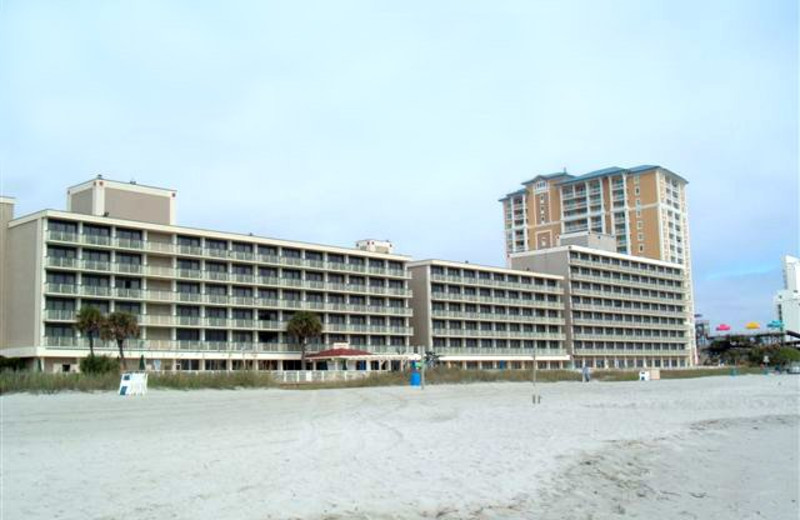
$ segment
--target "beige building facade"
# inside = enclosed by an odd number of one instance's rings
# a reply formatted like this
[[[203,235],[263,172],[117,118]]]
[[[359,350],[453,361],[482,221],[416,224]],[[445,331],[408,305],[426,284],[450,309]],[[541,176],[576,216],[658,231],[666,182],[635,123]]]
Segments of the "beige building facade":
[[[687,181],[680,176],[660,166],[643,165],[627,169],[612,167],[575,177],[565,172],[538,176],[524,183],[524,189],[507,195],[500,200],[503,205],[507,255],[527,251],[547,249],[561,245],[560,238],[575,233],[592,232],[615,236],[617,252],[690,266],[688,211],[686,192]]]
[[[643,368],[680,368],[693,365],[695,359],[694,330],[690,300],[691,287],[686,285],[685,268],[682,264],[659,261],[592,248],[570,245],[543,250],[512,254],[510,260],[513,268],[561,276],[564,280],[565,300],[565,328],[569,354],[577,367],[634,369]]]
[[[562,277],[502,268],[439,260],[425,260],[410,263],[413,310],[412,324],[414,330],[413,343],[434,352],[445,365],[464,368],[503,369],[518,369],[531,367],[535,354],[539,368],[567,368],[570,360],[565,341],[564,293]]]
[[[408,257],[359,249],[327,246],[175,226],[175,191],[98,179],[68,189],[68,211],[46,210],[13,219],[13,199],[2,198],[0,223],[2,314],[0,337],[1,355],[26,358],[46,371],[75,371],[79,359],[88,353],[88,342],[75,331],[75,315],[82,306],[94,306],[104,312],[125,311],[138,317],[141,335],[128,341],[126,356],[134,361],[143,355],[151,367],[163,370],[198,370],[242,368],[276,370],[299,367],[299,350],[285,331],[290,317],[299,310],[310,310],[322,317],[324,332],[311,351],[342,344],[376,353],[408,352],[412,333]],[[99,351],[116,356],[115,346],[99,342]]]

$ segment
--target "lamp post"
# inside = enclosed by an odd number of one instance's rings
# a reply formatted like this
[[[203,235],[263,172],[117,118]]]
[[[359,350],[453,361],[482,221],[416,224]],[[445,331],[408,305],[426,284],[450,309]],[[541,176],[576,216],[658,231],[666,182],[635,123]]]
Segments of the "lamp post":
[[[541,403],[541,396],[537,394],[536,390],[537,376],[537,347],[536,342],[534,339],[533,348],[533,354],[532,358],[533,362],[532,371],[532,380],[533,390],[532,401],[534,405]]]

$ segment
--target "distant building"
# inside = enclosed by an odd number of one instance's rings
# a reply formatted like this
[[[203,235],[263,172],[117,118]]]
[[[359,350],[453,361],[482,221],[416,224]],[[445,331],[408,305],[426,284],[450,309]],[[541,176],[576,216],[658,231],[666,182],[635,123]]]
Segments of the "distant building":
[[[697,348],[701,349],[707,346],[710,342],[711,329],[709,320],[702,319],[702,314],[694,314],[695,322],[695,336]]]
[[[784,330],[800,333],[800,259],[788,255],[783,257],[783,275],[784,287],[775,294],[774,301],[776,314],[776,318],[783,323]]]

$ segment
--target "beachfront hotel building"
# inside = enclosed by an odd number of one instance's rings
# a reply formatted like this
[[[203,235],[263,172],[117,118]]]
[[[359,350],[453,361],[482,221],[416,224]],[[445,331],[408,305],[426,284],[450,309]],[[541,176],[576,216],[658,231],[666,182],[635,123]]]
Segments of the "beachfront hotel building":
[[[604,368],[679,368],[695,364],[694,328],[690,303],[691,287],[687,285],[684,265],[614,252],[614,237],[593,236],[588,233],[581,237],[574,237],[573,242],[594,245],[590,247],[572,244],[548,249],[511,254],[510,261],[514,269],[556,275],[564,278],[565,328],[569,355],[577,367]]]
[[[563,172],[537,176],[523,183],[524,188],[499,199],[503,206],[506,254],[546,249],[560,245],[560,237],[576,233],[593,232],[616,237],[615,250],[620,253],[690,266],[688,211],[686,192],[687,181],[683,177],[660,166],[645,165],[629,168],[611,167],[576,176]]]
[[[324,334],[309,352],[342,344],[374,353],[407,351],[412,335],[408,257],[389,253],[390,247],[378,241],[364,241],[361,248],[344,248],[177,226],[176,221],[176,191],[97,178],[67,189],[67,211],[45,210],[14,219],[14,200],[5,196],[0,201],[0,355],[24,358],[45,371],[71,371],[88,352],[88,341],[75,332],[75,316],[80,307],[93,306],[104,312],[123,311],[136,315],[141,328],[140,337],[127,341],[126,356],[135,361],[143,354],[149,366],[160,370],[273,369],[299,368],[300,353],[285,332],[288,319],[300,309],[316,312],[323,320]],[[98,343],[99,351],[116,356],[114,345]]]
[[[433,351],[444,365],[466,368],[499,369],[518,369],[532,366],[534,354],[540,368],[566,368],[570,363],[565,340],[564,293],[562,277],[522,271],[440,260],[426,260],[410,262],[413,313],[412,322],[414,333],[412,343]]]

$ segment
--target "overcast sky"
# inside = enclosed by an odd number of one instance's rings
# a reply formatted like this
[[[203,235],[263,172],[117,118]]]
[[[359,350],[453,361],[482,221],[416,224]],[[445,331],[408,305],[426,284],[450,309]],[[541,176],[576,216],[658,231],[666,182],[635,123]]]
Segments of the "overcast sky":
[[[0,193],[18,198],[17,216],[46,208],[64,209],[65,188],[101,173],[110,178],[178,189],[179,224],[344,246],[364,237],[389,238],[403,254],[502,265],[504,258],[502,211],[497,199],[537,174],[563,169],[578,174],[605,167],[659,164],[689,179],[690,218],[697,312],[740,329],[747,320],[772,320],[772,295],[781,286],[780,258],[798,250],[798,14],[796,1],[465,1],[321,2],[77,1],[0,0]]]

